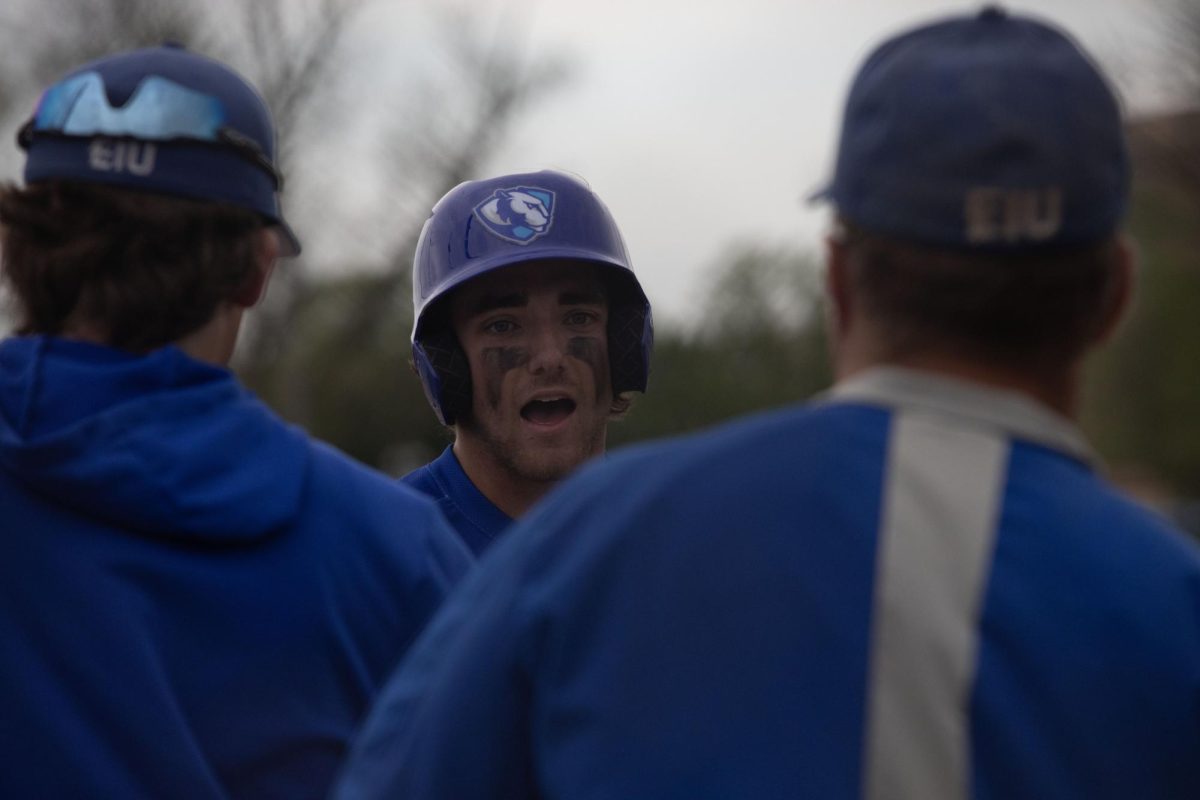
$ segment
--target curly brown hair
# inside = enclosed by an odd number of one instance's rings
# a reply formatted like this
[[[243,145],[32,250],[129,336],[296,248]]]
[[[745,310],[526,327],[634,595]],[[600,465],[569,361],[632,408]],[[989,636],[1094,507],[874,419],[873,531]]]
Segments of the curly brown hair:
[[[12,290],[18,307],[18,333],[59,335],[73,325],[86,324],[101,332],[109,345],[140,353],[179,340],[210,321],[220,303],[235,296],[256,271],[255,233],[265,222],[253,212],[195,200],[70,181],[49,181],[22,188],[9,184],[0,185],[0,253],[3,279]]]

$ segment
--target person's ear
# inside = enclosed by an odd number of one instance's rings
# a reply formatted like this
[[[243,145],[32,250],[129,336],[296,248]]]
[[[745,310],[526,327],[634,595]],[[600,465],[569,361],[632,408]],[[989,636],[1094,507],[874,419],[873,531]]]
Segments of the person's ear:
[[[252,244],[255,269],[247,276],[246,280],[233,299],[238,306],[249,308],[257,304],[265,294],[267,286],[281,250],[279,235],[274,228],[266,227],[256,230]]]
[[[1104,343],[1114,335],[1131,306],[1137,280],[1136,275],[1139,264],[1135,246],[1128,237],[1120,235],[1115,242],[1115,257],[1117,261],[1113,276],[1114,284],[1111,289],[1103,318],[1097,332],[1096,344]]]
[[[853,311],[852,294],[849,287],[849,253],[845,243],[831,236],[825,239],[826,251],[825,285],[826,305],[831,338],[844,334],[853,319]]]

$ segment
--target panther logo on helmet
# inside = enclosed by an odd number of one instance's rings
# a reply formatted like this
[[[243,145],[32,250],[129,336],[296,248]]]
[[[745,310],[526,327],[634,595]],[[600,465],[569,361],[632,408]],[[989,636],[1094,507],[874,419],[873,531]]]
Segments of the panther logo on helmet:
[[[493,196],[474,208],[475,215],[485,226],[488,231],[507,241],[523,245],[533,241],[548,232],[551,226],[554,207],[554,192],[545,189],[521,186],[504,189],[497,189]]]

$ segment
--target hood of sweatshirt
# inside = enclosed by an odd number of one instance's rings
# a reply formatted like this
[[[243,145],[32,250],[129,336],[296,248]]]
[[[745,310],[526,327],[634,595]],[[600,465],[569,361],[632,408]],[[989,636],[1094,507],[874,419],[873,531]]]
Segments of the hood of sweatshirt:
[[[0,341],[0,471],[50,502],[119,527],[152,534],[214,541],[251,539],[268,535],[297,516],[310,453],[304,433],[283,423],[226,370],[193,359],[172,346],[143,355],[53,337],[25,336]]]

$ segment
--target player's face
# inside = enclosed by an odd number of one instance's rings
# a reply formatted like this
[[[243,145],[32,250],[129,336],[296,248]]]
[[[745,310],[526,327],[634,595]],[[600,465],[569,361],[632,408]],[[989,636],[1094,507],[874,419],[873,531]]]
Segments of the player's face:
[[[490,272],[465,284],[453,294],[451,310],[455,333],[469,360],[473,390],[472,415],[459,423],[456,435],[488,460],[486,467],[500,469],[520,480],[539,482],[557,481],[586,459],[603,451],[612,400],[607,336],[608,302],[596,266],[580,262],[544,261],[521,264]]]

